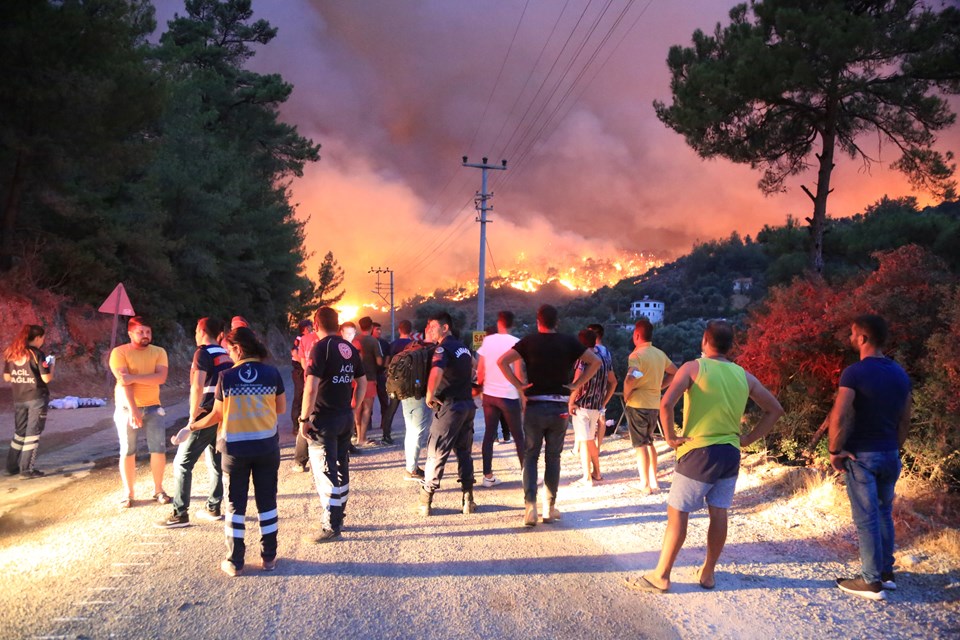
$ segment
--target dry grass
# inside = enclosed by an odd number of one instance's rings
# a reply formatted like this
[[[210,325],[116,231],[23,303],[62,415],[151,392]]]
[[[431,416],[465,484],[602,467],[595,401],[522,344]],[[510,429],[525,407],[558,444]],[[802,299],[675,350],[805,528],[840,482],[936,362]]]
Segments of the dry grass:
[[[742,479],[746,510],[775,522],[790,522],[788,537],[816,539],[821,543],[846,553],[857,548],[848,499],[841,475],[811,467],[784,467],[773,462],[762,453],[744,457]],[[940,569],[954,570],[960,568],[960,496],[936,490],[914,478],[902,478],[897,485],[897,496],[894,507],[894,518],[899,556],[910,555],[920,558],[936,558],[932,565]]]

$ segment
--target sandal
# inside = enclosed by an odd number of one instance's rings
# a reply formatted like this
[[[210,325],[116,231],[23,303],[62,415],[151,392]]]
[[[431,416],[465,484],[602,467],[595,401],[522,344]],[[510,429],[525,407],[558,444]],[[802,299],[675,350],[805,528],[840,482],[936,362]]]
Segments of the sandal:
[[[159,504],[164,505],[171,503],[172,501],[171,497],[164,492],[165,491],[160,491],[153,496],[153,499],[157,501]]]
[[[130,508],[132,506],[133,498],[128,496],[121,499],[119,504],[119,508],[124,509]]]

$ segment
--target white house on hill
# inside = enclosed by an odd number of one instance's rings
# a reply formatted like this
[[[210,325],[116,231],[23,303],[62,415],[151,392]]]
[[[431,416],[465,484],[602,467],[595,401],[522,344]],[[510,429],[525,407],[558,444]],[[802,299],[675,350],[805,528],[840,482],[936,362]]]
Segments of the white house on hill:
[[[632,302],[630,309],[631,318],[635,320],[641,317],[645,317],[653,324],[662,324],[664,316],[664,303],[656,300],[652,300],[645,296],[643,300]]]

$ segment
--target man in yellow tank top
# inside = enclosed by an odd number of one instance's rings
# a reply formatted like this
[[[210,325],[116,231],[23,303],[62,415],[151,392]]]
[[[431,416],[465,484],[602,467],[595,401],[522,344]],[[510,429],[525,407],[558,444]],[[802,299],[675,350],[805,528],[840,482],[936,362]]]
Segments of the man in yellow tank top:
[[[705,500],[709,513],[706,559],[696,573],[701,588],[712,589],[715,585],[715,568],[726,539],[728,512],[733,496],[740,463],[740,449],[765,436],[784,412],[779,402],[754,376],[729,360],[727,356],[733,345],[733,330],[729,322],[717,320],[708,322],[702,341],[702,357],[681,366],[660,403],[660,418],[668,444],[677,449],[677,460],[667,508],[668,520],[659,562],[655,569],[637,579],[632,585],[640,589],[663,592],[669,588],[671,572],[686,535],[689,513],[701,509]],[[740,435],[740,424],[749,396],[764,412],[750,434]],[[682,394],[684,398],[684,424],[682,437],[676,435],[674,409]]]

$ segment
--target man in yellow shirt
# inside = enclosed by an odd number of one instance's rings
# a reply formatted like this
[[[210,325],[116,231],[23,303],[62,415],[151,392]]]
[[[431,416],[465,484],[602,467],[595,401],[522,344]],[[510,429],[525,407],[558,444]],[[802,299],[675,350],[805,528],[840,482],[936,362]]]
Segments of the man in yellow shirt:
[[[678,450],[675,472],[668,499],[668,520],[658,565],[654,570],[640,577],[633,585],[640,589],[666,593],[670,585],[671,572],[686,535],[689,513],[701,509],[706,501],[709,517],[706,557],[696,575],[701,589],[713,589],[715,585],[715,568],[726,540],[728,518],[740,465],[740,449],[765,436],[784,412],[776,397],[753,376],[727,358],[734,341],[733,329],[727,321],[715,320],[708,323],[701,344],[703,357],[681,365],[661,402],[660,418],[668,445]],[[759,406],[763,414],[749,434],[740,435],[740,426],[748,397]],[[681,396],[684,396],[683,437],[676,436],[674,409]]]
[[[166,439],[159,387],[167,381],[168,361],[165,350],[152,344],[152,329],[142,316],[134,316],[128,322],[128,334],[130,343],[116,347],[110,354],[109,365],[117,381],[115,390],[116,410],[114,416],[120,444],[120,472],[124,493],[120,506],[124,508],[130,507],[134,498],[135,458],[138,432],[145,432],[151,464],[154,486],[153,499],[163,505],[172,502],[162,487],[165,464]]]
[[[636,450],[641,494],[659,493],[659,484],[657,478],[657,453],[653,441],[653,434],[658,422],[661,390],[668,387],[677,371],[677,367],[662,351],[652,345],[653,325],[646,317],[636,322],[633,337],[635,349],[628,357],[628,368],[624,383],[625,410],[632,447]]]

